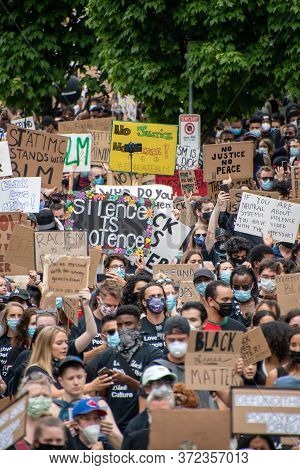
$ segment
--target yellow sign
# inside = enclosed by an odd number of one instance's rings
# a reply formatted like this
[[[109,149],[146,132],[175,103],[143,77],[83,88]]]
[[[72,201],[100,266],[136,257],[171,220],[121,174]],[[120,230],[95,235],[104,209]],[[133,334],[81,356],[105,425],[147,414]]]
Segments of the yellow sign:
[[[177,138],[178,126],[174,125],[157,124],[117,121],[113,121],[110,155],[109,169],[113,171],[126,172],[132,172],[140,174],[150,174],[173,175],[175,169]],[[129,143],[142,144],[142,153],[133,153],[132,162],[132,169],[131,165],[129,153],[124,151],[124,145]]]

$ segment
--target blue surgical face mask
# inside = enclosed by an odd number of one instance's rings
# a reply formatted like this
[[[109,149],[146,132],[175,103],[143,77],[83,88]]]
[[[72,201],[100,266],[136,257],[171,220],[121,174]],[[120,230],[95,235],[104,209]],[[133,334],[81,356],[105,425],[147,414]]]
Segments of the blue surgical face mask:
[[[101,175],[101,177],[97,178],[94,179],[94,184],[97,185],[103,185],[104,183],[104,179]]]
[[[250,131],[251,133],[252,134],[257,138],[261,137],[261,130],[257,129],[252,130]]]
[[[265,180],[267,181],[262,181],[261,184],[262,189],[268,191],[272,190],[274,184],[273,181],[269,180]]]
[[[203,247],[205,244],[205,237],[202,235],[198,236],[194,236],[193,239],[196,245],[200,247]]]
[[[230,284],[230,280],[232,271],[228,270],[224,271],[222,271],[219,276],[220,280],[224,282],[229,285]]]
[[[121,268],[114,268],[113,271],[123,279],[125,278],[125,269]]]
[[[120,339],[118,331],[117,331],[112,335],[107,335],[107,343],[109,347],[117,347],[120,343]]]
[[[89,175],[89,171],[83,171],[85,172],[81,172],[81,177],[87,178]]]
[[[290,153],[291,157],[293,157],[300,158],[300,148],[296,147],[290,147]]]
[[[45,201],[40,201],[40,204],[39,209],[41,210],[45,208]]]
[[[11,319],[7,320],[7,325],[11,330],[15,331],[17,326],[19,322],[19,319]]]
[[[235,298],[237,301],[242,303],[246,302],[251,299],[252,296],[251,289],[246,291],[241,290],[237,290],[233,289],[233,294]]]
[[[265,147],[259,147],[259,149],[258,149],[260,153],[265,154],[263,155],[268,155],[268,149]]]
[[[230,128],[230,132],[235,136],[237,136],[241,135],[242,129],[240,128]]]
[[[58,309],[62,308],[63,301],[62,297],[57,297],[56,300],[56,308]]]
[[[208,283],[209,282],[203,282],[196,284],[196,286],[195,287],[198,293],[204,296],[205,294]]]
[[[166,301],[167,311],[170,312],[171,312],[176,305],[176,296],[174,295],[169,295],[166,297]]]
[[[29,336],[32,338],[36,330],[36,327],[34,326],[30,326],[32,327],[28,327],[27,331]]]

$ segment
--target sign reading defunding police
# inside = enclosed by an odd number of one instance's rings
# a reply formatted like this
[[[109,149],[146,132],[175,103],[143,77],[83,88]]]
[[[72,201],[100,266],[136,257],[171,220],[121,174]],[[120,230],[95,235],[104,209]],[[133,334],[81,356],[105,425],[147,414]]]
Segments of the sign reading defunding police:
[[[133,172],[143,174],[150,174],[173,175],[175,167],[176,151],[178,126],[172,125],[128,122],[118,121],[114,121],[113,123],[109,169],[113,171],[120,171]],[[131,166],[131,160],[128,153],[124,149],[124,145],[131,143],[142,143],[142,153],[133,153],[132,162],[132,169]]]
[[[235,225],[235,230],[243,233],[260,236],[267,233],[271,234],[275,241],[284,241],[293,243],[297,235],[300,217],[299,205],[291,203],[287,201],[276,200],[269,198],[247,193],[243,193]]]
[[[263,390],[255,387],[245,387],[237,388],[233,387],[231,391],[232,415],[232,434],[256,434],[279,435],[300,435],[300,390],[293,390],[274,388],[268,388],[264,387]]]
[[[72,297],[70,298],[78,297],[78,292],[88,287],[90,259],[89,257],[79,257],[52,255],[46,255],[44,259],[43,288],[43,296],[48,297],[58,296],[65,297]]]
[[[187,389],[194,390],[223,390],[233,385],[241,385],[242,381],[240,375],[237,373],[235,365],[240,355],[242,333],[237,331],[193,332],[192,330],[189,341],[189,347],[185,359],[185,381]]]
[[[203,145],[203,168],[204,172],[203,179],[206,182],[220,181],[225,179],[230,174],[232,180],[248,178],[253,178],[253,143],[246,141],[244,142],[237,142],[218,144]]]
[[[68,138],[59,135],[19,128],[17,126],[7,125],[7,137],[12,165],[12,169],[14,177],[42,177],[42,188],[52,188],[62,180],[64,160],[68,143]]]

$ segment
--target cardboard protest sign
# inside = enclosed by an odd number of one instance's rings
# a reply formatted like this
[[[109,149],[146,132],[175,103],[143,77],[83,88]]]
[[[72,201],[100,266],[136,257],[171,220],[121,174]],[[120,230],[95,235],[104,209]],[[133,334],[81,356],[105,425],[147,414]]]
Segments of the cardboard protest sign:
[[[197,168],[199,167],[200,151],[200,150],[196,148],[192,148],[185,146],[177,145],[176,158],[176,170],[198,169]]]
[[[179,175],[181,187],[183,195],[197,194],[198,192],[198,188],[194,170],[179,170]]]
[[[230,415],[228,410],[189,409],[186,408],[182,409],[174,409],[168,410],[164,409],[151,411],[151,424],[148,450],[193,450],[202,449],[209,450],[220,449],[225,450],[230,448]]]
[[[128,255],[136,253],[141,257],[149,252],[152,230],[152,226],[148,221],[152,222],[154,215],[153,202],[148,199],[141,200],[129,195],[105,195],[101,194],[97,195],[86,193],[83,198],[81,194],[68,195],[68,209],[71,210],[73,229],[78,230],[82,230],[86,229],[88,233],[88,244],[92,246],[101,246],[104,253],[117,250]]]
[[[29,278],[28,275],[12,275],[14,276],[9,276],[9,281],[10,279],[12,283],[14,283],[16,288],[19,289],[26,289],[27,287]],[[28,270],[27,271],[28,273]]]
[[[96,193],[106,195],[104,194],[115,195],[123,195],[127,193],[139,199],[149,198],[149,199],[153,200],[155,209],[163,210],[171,212],[173,208],[173,195],[172,188],[168,186],[160,185],[154,185],[132,186],[128,185],[120,186],[96,185]]]
[[[186,302],[195,301],[199,301],[199,294],[196,290],[193,281],[180,281],[179,284],[178,301],[182,304]]]
[[[249,330],[242,335],[241,346],[241,356],[244,362],[244,366],[247,367],[252,364],[254,364],[266,358],[271,356],[271,352],[269,348],[268,344],[262,331],[260,327],[258,327]]]
[[[66,298],[63,301],[63,308],[64,312],[69,320],[77,326],[78,326],[78,299]]]
[[[112,186],[122,186],[145,185],[155,184],[155,175],[141,174],[133,173],[117,172],[107,171],[107,185]]]
[[[280,195],[279,193],[275,191],[271,191],[247,190],[247,191],[239,189],[230,189],[230,207],[229,212],[232,214],[238,213],[239,207],[243,192],[245,192],[259,196],[267,197],[269,198],[276,199],[278,200]]]
[[[293,197],[297,199],[300,198],[300,166],[294,167],[294,166],[290,168],[291,172],[291,179],[292,185]]]
[[[43,296],[50,297],[56,296],[67,297],[77,297],[79,292],[83,289],[88,287],[88,282],[90,261],[90,257],[63,256],[57,255],[46,255],[44,259],[43,291]]]
[[[42,181],[41,187],[45,188],[54,188],[62,179],[64,160],[68,143],[68,138],[59,135],[19,128],[16,126],[7,125],[7,137],[12,165],[12,169],[14,177],[41,177]]]
[[[91,154],[92,136],[89,134],[66,134],[63,136],[68,138],[68,145],[65,156],[64,163],[63,172],[80,172],[89,171],[91,166]]]
[[[153,277],[157,276],[159,273],[163,273],[167,278],[180,282],[185,281],[193,281],[194,274],[197,269],[199,269],[198,265],[192,264],[158,264],[153,266]]]
[[[38,213],[40,205],[41,179],[39,176],[34,178],[13,178],[0,180],[0,212],[14,212],[19,210],[26,212]]]
[[[91,130],[95,130],[109,132],[111,131],[113,119],[111,116],[106,118],[92,119],[78,120],[62,122],[58,122],[58,129],[59,133],[64,134],[71,134],[73,133],[78,134],[88,132]]]
[[[182,224],[182,223],[162,212],[160,212],[154,216],[152,228],[153,232],[151,240],[151,254],[145,258],[145,269],[151,272],[155,264],[168,264],[174,259],[180,247],[192,229]]]
[[[194,390],[223,390],[233,385],[241,385],[242,381],[240,376],[236,371],[235,365],[237,360],[240,355],[242,333],[235,331],[195,332],[191,331],[189,342],[188,352],[185,357],[185,382],[187,389]]]
[[[281,311],[281,315],[285,315],[291,310],[295,308],[300,308],[300,273],[295,273],[293,274],[283,274],[276,277],[276,284],[277,302],[279,303]]]
[[[285,241],[293,243],[297,235],[300,218],[299,206],[286,201],[276,200],[247,193],[243,193],[235,225],[235,230],[244,233],[260,236],[267,233],[271,234],[275,241]]]
[[[91,156],[91,165],[100,165],[104,163],[108,163],[109,161],[111,136],[110,132],[105,131],[101,131],[91,130],[90,133],[92,137]]]
[[[21,222],[26,222],[27,214],[17,213],[0,213],[0,275],[20,275],[27,274],[28,270],[19,266],[9,264],[5,259],[6,251],[7,253],[8,244],[13,232],[17,225]]]
[[[177,136],[178,126],[171,125],[114,121],[112,131],[109,169],[115,171],[133,172],[143,174],[152,174],[173,175],[175,167]],[[130,154],[124,151],[124,145],[131,143],[142,143],[142,152],[133,154],[131,166]]]
[[[102,252],[100,248],[98,247],[91,247],[90,245],[89,249],[90,263],[89,278],[88,287],[92,289],[93,289],[96,283],[96,276],[98,267],[102,256]]]
[[[4,142],[0,142],[0,178],[3,177],[11,176],[12,174],[12,170],[10,156],[9,151],[8,144],[5,140]]]
[[[207,183],[207,194],[214,203],[216,203],[218,195],[221,189],[220,189],[222,182],[223,181],[214,181],[216,182],[211,182]],[[251,178],[248,178],[240,180],[235,180],[232,182],[234,190],[235,189],[240,189],[244,186],[250,189],[251,190],[256,190],[256,185],[255,181]]]
[[[5,408],[1,410],[0,415],[0,449],[3,450],[13,445],[24,437],[26,433],[26,416],[28,400],[28,395],[27,393],[17,399],[13,402],[8,404]]]
[[[179,221],[183,224],[188,226],[191,227],[196,224],[196,218],[194,214],[193,210],[189,203],[186,206],[186,203],[182,197],[177,197],[174,201],[173,199],[173,204],[174,208],[180,211],[179,217]]]
[[[173,188],[173,194],[179,196],[183,195],[181,187],[179,175],[179,171],[177,169],[173,176],[166,176],[156,175],[155,180],[156,184],[166,185]],[[208,187],[207,183],[203,183],[203,170],[201,169],[194,170],[197,184],[197,194],[201,196],[207,195]]]
[[[55,312],[57,311],[56,306],[56,296],[48,297],[47,297],[44,295],[43,294],[41,300],[40,305],[40,309],[42,310],[46,310],[55,311]]]
[[[36,270],[39,272],[43,272],[43,265],[45,254],[57,255],[80,256],[87,256],[87,235],[86,231],[76,232],[78,231],[41,231],[34,233],[35,261]]]
[[[227,178],[230,174],[232,179],[233,180],[238,179],[249,178],[253,178],[253,142],[244,141],[242,142],[235,142],[220,144],[203,145],[203,178],[204,182],[221,181]]]
[[[253,434],[282,435],[291,435],[300,436],[300,390],[281,389],[276,387],[270,388],[263,387],[263,391],[255,387],[248,387],[234,388],[231,389],[232,434]]]
[[[11,124],[23,129],[27,128],[28,129],[35,129],[34,117],[26,117],[26,120],[25,118],[15,119],[11,121]]]
[[[14,229],[10,238],[5,256],[5,261],[9,263],[24,267],[28,270],[34,269],[34,232],[32,228],[20,225],[17,225]]]

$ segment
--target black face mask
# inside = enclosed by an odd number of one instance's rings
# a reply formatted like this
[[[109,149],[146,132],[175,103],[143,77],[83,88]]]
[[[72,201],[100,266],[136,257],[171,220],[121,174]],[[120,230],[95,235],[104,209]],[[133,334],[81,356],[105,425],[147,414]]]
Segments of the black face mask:
[[[59,445],[45,444],[39,443],[37,448],[36,446],[35,449],[36,450],[46,450],[50,451],[57,450],[64,450],[67,448],[64,445],[60,446]]]
[[[214,300],[219,306],[218,314],[219,313],[223,318],[227,317],[231,314],[232,310],[232,302],[228,303],[221,303],[217,302],[214,298]]]
[[[297,363],[300,363],[300,351],[291,351],[290,349],[289,354],[290,356],[293,361],[293,362]]]
[[[242,265],[246,260],[246,258],[230,258],[229,260],[234,266],[235,267]]]
[[[212,210],[211,212],[203,213],[201,214],[201,218],[202,217],[204,221],[208,223],[212,214]]]

